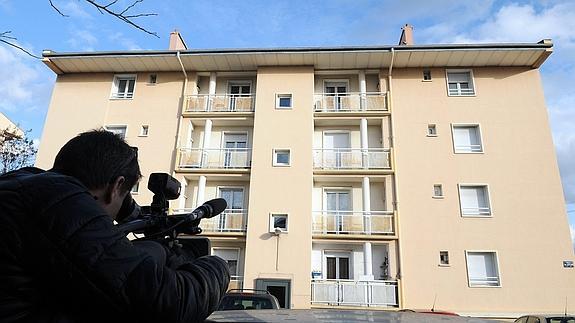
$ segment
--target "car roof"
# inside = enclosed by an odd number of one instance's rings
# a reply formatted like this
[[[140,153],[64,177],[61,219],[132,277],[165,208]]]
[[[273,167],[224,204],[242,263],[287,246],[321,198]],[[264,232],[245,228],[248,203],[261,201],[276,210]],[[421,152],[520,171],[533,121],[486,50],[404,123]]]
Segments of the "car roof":
[[[278,310],[265,310],[249,311],[241,310],[214,312],[205,322],[273,322],[297,321],[298,323],[339,322],[361,322],[408,323],[445,323],[454,322],[493,323],[493,320],[485,320],[474,318],[429,314],[403,312],[356,310],[328,309],[289,310],[283,309]]]

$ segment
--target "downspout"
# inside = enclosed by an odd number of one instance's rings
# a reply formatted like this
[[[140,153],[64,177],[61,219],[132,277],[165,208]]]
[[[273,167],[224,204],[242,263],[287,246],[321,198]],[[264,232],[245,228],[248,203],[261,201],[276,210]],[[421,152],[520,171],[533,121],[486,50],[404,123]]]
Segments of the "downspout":
[[[182,88],[181,97],[180,107],[178,113],[178,124],[176,133],[176,137],[174,143],[174,150],[175,154],[172,156],[175,156],[170,171],[173,177],[175,175],[176,162],[179,162],[180,152],[179,154],[180,140],[180,133],[182,126],[183,120],[183,116],[184,108],[186,100],[185,99],[185,95],[187,91],[188,80],[188,76],[180,56],[180,51],[177,51],[176,56],[181,67],[182,72],[184,76],[184,80]]]
[[[395,149],[395,139],[394,135],[395,131],[395,125],[393,115],[393,96],[392,75],[395,56],[395,51],[392,46],[391,51],[392,56],[388,72],[388,86],[390,121],[390,145],[392,149],[392,163],[394,172],[393,177],[393,184],[394,188],[393,193],[393,201],[396,218],[396,228],[398,240],[397,239],[398,248],[397,252],[398,252],[399,263],[397,267],[399,284],[398,285],[400,298],[398,303],[400,309],[404,307],[404,286],[402,274],[403,257],[402,254],[402,241],[399,235],[400,222],[399,209],[399,203],[397,195],[398,184],[397,175],[396,150]]]

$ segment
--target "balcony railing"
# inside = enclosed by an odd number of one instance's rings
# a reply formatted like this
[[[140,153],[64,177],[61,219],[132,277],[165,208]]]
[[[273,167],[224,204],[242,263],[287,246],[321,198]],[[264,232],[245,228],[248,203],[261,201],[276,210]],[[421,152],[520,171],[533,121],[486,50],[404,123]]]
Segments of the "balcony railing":
[[[314,234],[340,234],[377,235],[394,235],[394,218],[393,211],[375,211],[365,212],[361,211],[357,212],[351,211],[318,211],[313,213],[312,230]]]
[[[464,145],[456,144],[455,147],[455,151],[458,153],[477,152],[482,152],[482,145],[480,144],[476,144]]]
[[[491,214],[490,207],[483,207],[479,206],[469,207],[465,207],[461,206],[462,214],[465,215],[480,215],[487,216]]]
[[[338,148],[336,149],[314,149],[313,153],[314,157],[314,168],[319,169],[390,169],[390,149],[380,148],[359,149],[345,148]]]
[[[250,112],[254,111],[254,101],[255,95],[251,94],[226,94],[218,95],[198,94],[196,95],[190,95],[186,97],[185,112]]]
[[[449,91],[449,95],[452,96],[471,96],[475,95],[474,89],[472,88],[450,88]]]
[[[497,277],[469,277],[469,282],[470,286],[499,286],[500,284],[499,277],[495,276]]]
[[[316,112],[351,112],[374,111],[387,111],[386,93],[325,93],[319,93],[314,95],[314,108]]]
[[[251,148],[235,148],[213,149],[191,148],[186,149],[180,149],[179,166],[181,168],[196,168],[219,169],[243,169],[251,167]]]
[[[392,307],[398,305],[398,290],[396,281],[364,281],[342,280],[312,280],[312,303],[334,305],[363,306],[369,306]]]
[[[225,211],[214,217],[201,220],[200,227],[204,232],[214,233],[231,232],[246,232],[247,228],[247,210],[243,209],[226,209]],[[190,208],[186,208],[184,209],[175,209],[173,214],[186,213],[194,211]]]

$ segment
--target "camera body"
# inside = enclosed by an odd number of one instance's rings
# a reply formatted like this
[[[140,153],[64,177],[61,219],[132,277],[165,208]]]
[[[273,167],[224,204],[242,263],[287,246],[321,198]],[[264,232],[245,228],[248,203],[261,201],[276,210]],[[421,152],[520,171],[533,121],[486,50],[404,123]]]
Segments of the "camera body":
[[[209,239],[195,236],[203,231],[199,226],[200,220],[190,216],[195,212],[183,215],[168,215],[169,207],[169,201],[179,198],[181,186],[179,181],[166,173],[152,173],[149,178],[147,187],[154,194],[151,205],[140,207],[132,198],[130,194],[126,196],[117,217],[118,224],[117,228],[127,234],[132,233],[145,235],[137,240],[149,240],[156,241],[172,248],[176,248],[187,256],[194,258],[210,254],[211,246]],[[189,235],[189,237],[178,239],[178,235],[182,233]]]

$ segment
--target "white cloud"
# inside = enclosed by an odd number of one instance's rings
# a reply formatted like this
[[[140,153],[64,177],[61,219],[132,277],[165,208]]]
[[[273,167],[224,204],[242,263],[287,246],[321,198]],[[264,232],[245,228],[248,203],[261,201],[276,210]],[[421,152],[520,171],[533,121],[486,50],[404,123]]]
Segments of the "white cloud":
[[[86,51],[94,51],[95,46],[98,44],[98,38],[88,30],[74,30],[70,32],[72,33],[71,37],[66,41],[68,45],[70,45],[73,49],[77,50]]]
[[[133,40],[124,36],[124,34],[120,32],[115,32],[108,36],[108,39],[113,42],[120,45],[123,49],[132,50],[141,50],[142,48]],[[119,46],[115,46],[116,49]]]
[[[55,6],[64,14],[72,18],[79,19],[92,19],[92,16],[87,12],[79,5],[77,1],[67,0],[69,1],[54,1]]]
[[[21,102],[31,100],[34,93],[34,87],[32,84],[37,81],[39,74],[38,70],[30,66],[27,61],[32,60],[23,53],[4,47],[0,47],[0,73],[0,110],[14,111]]]
[[[574,249],[575,249],[575,225],[571,224],[573,225],[570,225],[570,229],[571,235],[572,240]]]

